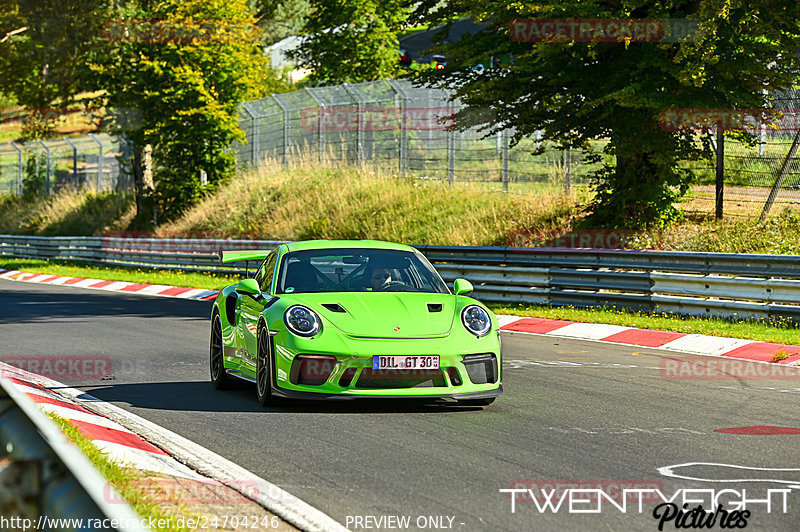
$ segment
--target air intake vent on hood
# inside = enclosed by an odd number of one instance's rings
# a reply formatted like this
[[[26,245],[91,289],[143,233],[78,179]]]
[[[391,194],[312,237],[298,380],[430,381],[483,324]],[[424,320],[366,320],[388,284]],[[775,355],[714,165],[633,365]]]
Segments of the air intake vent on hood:
[[[442,304],[440,303],[428,303],[427,306],[429,312],[441,312],[442,310]]]
[[[329,310],[333,312],[344,313],[346,312],[344,308],[341,305],[337,304],[322,304],[322,306]]]

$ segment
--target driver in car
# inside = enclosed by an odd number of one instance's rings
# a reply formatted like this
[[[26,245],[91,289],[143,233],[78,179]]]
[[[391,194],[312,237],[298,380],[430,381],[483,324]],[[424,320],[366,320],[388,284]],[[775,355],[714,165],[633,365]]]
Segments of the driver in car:
[[[381,267],[376,267],[368,271],[369,275],[368,278],[369,284],[373,291],[380,289],[392,281],[391,275],[388,269]]]

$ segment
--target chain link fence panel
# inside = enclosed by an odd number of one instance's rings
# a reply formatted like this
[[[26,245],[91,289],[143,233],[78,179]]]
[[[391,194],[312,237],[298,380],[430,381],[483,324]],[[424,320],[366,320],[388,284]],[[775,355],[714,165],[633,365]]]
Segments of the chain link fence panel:
[[[450,91],[416,86],[406,80],[384,80],[372,82],[307,88],[243,103],[239,107],[239,123],[247,140],[231,146],[240,168],[257,167],[267,159],[277,159],[287,166],[302,161],[316,161],[326,164],[370,164],[390,172],[422,179],[467,183],[493,191],[529,194],[547,190],[569,192],[573,187],[585,187],[602,162],[589,162],[585,151],[561,150],[545,143],[542,153],[535,153],[546,140],[540,133],[510,146],[513,128],[489,136],[476,126],[462,131],[451,129],[450,116],[463,108]],[[725,216],[752,217],[764,212],[778,213],[800,204],[800,95],[795,89],[773,93],[773,106],[783,112],[771,125],[751,124],[759,138],[752,147],[727,135],[725,141]],[[133,186],[130,169],[131,149],[125,141],[101,132],[80,137],[21,143],[0,142],[0,192],[22,194],[34,188],[49,195],[65,187],[88,187],[98,190],[131,190]],[[685,211],[707,216],[715,211],[715,160],[690,163],[698,179],[684,205]],[[593,153],[601,154],[606,141],[591,141]],[[601,159],[613,164],[613,160],[604,154]]]
[[[132,181],[124,167],[131,155],[126,141],[103,132],[82,136],[39,141],[0,143],[0,192],[22,195],[26,193],[53,194],[66,187],[77,188],[90,188],[100,191],[132,189]]]

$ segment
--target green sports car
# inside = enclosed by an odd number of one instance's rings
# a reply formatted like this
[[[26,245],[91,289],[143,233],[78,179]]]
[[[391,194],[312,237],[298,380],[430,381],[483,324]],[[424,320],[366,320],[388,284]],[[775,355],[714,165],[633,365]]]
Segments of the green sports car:
[[[254,276],[222,289],[214,302],[211,319],[210,368],[212,384],[220,390],[237,378],[255,382],[259,401],[263,406],[280,397],[317,399],[326,398],[387,397],[452,399],[467,405],[487,405],[502,393],[499,327],[496,316],[482,304],[466,295],[473,287],[465,279],[456,279],[452,294],[426,258],[411,246],[366,240],[358,241],[311,241],[283,244],[270,251],[221,251],[221,262],[262,261]]]

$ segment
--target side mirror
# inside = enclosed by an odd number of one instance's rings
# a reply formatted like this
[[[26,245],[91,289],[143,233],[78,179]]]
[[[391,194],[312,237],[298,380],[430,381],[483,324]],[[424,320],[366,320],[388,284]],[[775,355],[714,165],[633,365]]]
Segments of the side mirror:
[[[468,280],[461,278],[457,278],[454,283],[454,289],[455,295],[459,295],[466,294],[473,291],[473,286]]]
[[[248,278],[241,281],[237,284],[235,289],[237,293],[249,295],[253,297],[257,297],[261,292],[260,288],[256,280],[252,278]]]

